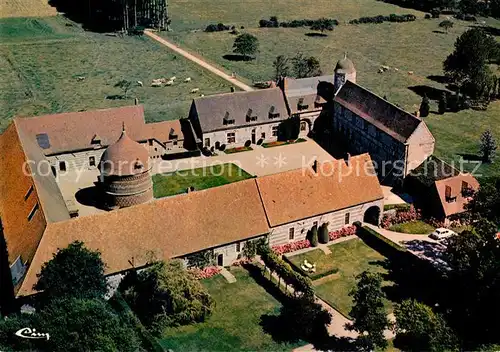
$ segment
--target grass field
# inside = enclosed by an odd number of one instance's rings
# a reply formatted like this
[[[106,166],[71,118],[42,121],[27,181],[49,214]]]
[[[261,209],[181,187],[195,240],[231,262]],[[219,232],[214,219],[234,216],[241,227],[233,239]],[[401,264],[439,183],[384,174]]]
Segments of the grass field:
[[[153,190],[155,198],[160,198],[177,194],[185,193],[188,187],[193,187],[197,190],[200,190],[223,185],[251,178],[252,176],[234,164],[225,164],[223,165],[216,165],[188,170],[177,171],[173,173],[163,174],[158,174],[153,176]]]
[[[388,230],[404,233],[411,234],[429,234],[435,230],[435,228],[429,224],[423,221],[419,220],[409,222],[400,224],[395,224],[391,226]]]
[[[26,116],[69,111],[87,110],[132,104],[136,96],[144,104],[146,119],[150,121],[167,120],[186,116],[192,99],[202,93],[206,95],[231,91],[228,84],[189,61],[173,54],[164,47],[145,37],[113,37],[84,31],[78,26],[60,16],[41,18],[9,18],[0,20],[0,131],[4,129],[13,116]],[[111,100],[105,97],[122,94],[121,90],[114,87],[115,82],[123,79],[134,81],[141,80],[145,87],[135,87],[128,95],[128,99]],[[178,78],[174,86],[157,88],[150,87],[150,82],[155,78],[173,76]],[[200,88],[200,94],[190,94],[192,88]],[[192,77],[191,83],[182,83],[185,77]],[[76,79],[80,76],[86,77],[82,82]]]
[[[55,8],[49,5],[48,0],[3,0],[0,9],[0,18],[19,17],[31,17],[36,16],[40,17],[45,16],[51,16],[56,15],[57,12]]]
[[[323,261],[328,260],[331,266],[339,269],[338,273],[333,275],[316,281],[315,288],[316,294],[325,301],[333,306],[346,316],[348,315],[352,306],[352,300],[348,293],[356,286],[356,276],[366,270],[386,274],[387,270],[381,266],[380,262],[385,260],[385,257],[368,246],[361,239],[354,239],[329,246],[332,253],[328,256],[324,255]],[[384,286],[392,285],[392,282],[384,282]],[[390,307],[389,300],[385,304]]]
[[[266,314],[275,315],[279,314],[280,303],[253,279],[244,268],[231,268],[231,272],[235,275],[237,282],[230,284],[220,275],[207,280],[203,282],[216,302],[216,307],[212,316],[204,323],[169,329],[165,331],[160,342],[165,349],[170,349],[174,351],[289,351],[298,346],[276,343],[269,335],[265,333],[260,325],[261,317]]]
[[[417,111],[422,98],[409,88],[422,86],[443,89],[443,85],[426,77],[442,75],[442,62],[452,50],[456,38],[473,24],[467,22],[454,20],[454,27],[446,34],[440,32],[438,25],[443,19],[424,20],[424,13],[374,0],[316,0],[313,6],[306,2],[292,2],[285,0],[252,0],[243,6],[228,0],[211,1],[207,0],[173,0],[169,4],[174,32],[164,34],[184,47],[200,54],[208,60],[251,80],[270,80],[273,75],[272,63],[277,55],[294,56],[298,51],[318,57],[324,73],[332,74],[336,62],[347,50],[358,71],[357,78],[359,83],[411,112]],[[436,139],[436,155],[446,159],[458,161],[462,153],[477,153],[480,133],[490,127],[500,141],[500,102],[493,102],[485,113],[469,110],[441,115],[431,114],[427,122]],[[249,62],[228,61],[222,57],[231,52],[234,36],[228,32],[206,33],[199,31],[209,24],[218,22],[233,25],[257,36],[260,43],[260,50],[255,61]],[[258,20],[274,15],[280,20],[327,17],[336,18],[341,22],[327,37],[308,37],[309,29],[258,28]],[[418,18],[415,22],[353,25],[345,25],[348,20],[363,16],[386,15],[392,14],[414,13]],[[500,162],[480,167],[478,173],[488,176],[500,173]],[[400,71],[391,70],[379,75],[378,70],[381,65],[387,65]],[[486,24],[500,28],[500,21],[485,18]],[[476,164],[465,164],[463,169],[472,170]],[[437,111],[437,102],[432,102],[431,111]],[[412,76],[407,71],[414,71]]]

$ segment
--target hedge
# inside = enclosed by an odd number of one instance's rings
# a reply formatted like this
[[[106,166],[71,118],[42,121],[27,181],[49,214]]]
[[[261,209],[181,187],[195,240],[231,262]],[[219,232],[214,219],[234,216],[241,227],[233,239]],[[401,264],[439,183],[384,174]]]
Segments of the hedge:
[[[289,28],[312,27],[322,22],[326,22],[329,26],[329,30],[333,29],[333,26],[338,26],[339,24],[338,20],[334,19],[327,18],[315,19],[307,19],[293,20],[289,22],[280,22],[275,18],[272,17],[270,20],[262,19],[259,22],[259,27],[264,28],[274,28],[278,27]]]
[[[123,319],[127,319],[133,324],[137,332],[140,337],[142,342],[142,346],[148,351],[157,352],[164,352],[164,350],[159,343],[156,338],[154,338],[150,332],[146,329],[138,318],[133,312],[128,303],[124,300],[119,291],[116,291],[115,293],[108,302],[120,316]]]

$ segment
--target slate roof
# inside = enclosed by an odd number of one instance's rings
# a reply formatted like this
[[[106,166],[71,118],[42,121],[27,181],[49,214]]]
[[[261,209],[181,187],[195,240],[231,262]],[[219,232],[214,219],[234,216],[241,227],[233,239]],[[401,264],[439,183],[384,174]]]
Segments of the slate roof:
[[[95,147],[92,141],[96,135],[100,138],[102,146],[107,146],[115,142],[120,136],[123,124],[124,122],[130,133],[132,139],[139,140],[141,136],[141,130],[144,123],[144,114],[142,105],[136,105],[122,107],[80,112],[74,112],[55,114],[26,118],[15,118],[18,128],[24,132],[27,137],[35,141],[39,135],[47,134],[48,147],[42,150],[45,155],[56,154],[70,151],[83,150]]]
[[[288,118],[288,114],[281,88],[272,88],[253,91],[237,92],[214,95],[198,98],[193,100],[192,106],[189,118],[194,119],[193,110],[196,112],[202,132],[207,132],[256,125],[278,121]],[[256,121],[247,121],[247,116],[251,108],[251,116],[257,116]],[[272,110],[275,113],[279,113],[279,117],[269,119],[269,114]],[[230,120],[234,120],[233,124],[226,125],[224,122],[225,117]]]
[[[401,109],[366,89],[348,80],[341,88],[333,100],[354,113],[401,142],[406,142],[422,121],[421,119]]]
[[[342,160],[334,160],[318,164],[317,173],[310,168],[293,170],[281,173],[260,177],[256,179],[270,226],[273,227],[314,216],[373,201],[383,199],[383,194],[375,172],[369,172],[370,168],[364,165],[372,165],[371,158],[367,153],[350,158],[349,166]]]
[[[284,93],[286,97],[291,114],[302,112],[312,111],[321,109],[321,107],[314,106],[316,104],[322,104],[326,102],[321,90],[318,95],[318,86],[322,81],[331,84],[332,88],[332,97],[333,95],[333,89],[334,79],[333,75],[325,75],[323,76],[313,77],[297,79],[286,77],[284,87]],[[307,109],[299,109],[299,100],[302,105],[308,105]]]
[[[106,264],[106,274],[118,272],[131,268],[131,261],[137,267],[145,265],[154,257],[158,260],[171,258],[268,233],[269,229],[255,180],[250,179],[218,187],[161,199],[144,204],[105,213],[96,214],[48,225],[19,292],[25,295],[34,293],[32,288],[37,279],[36,275],[44,262],[49,261],[58,248],[64,248],[70,243],[76,240],[83,241],[87,247],[101,252],[103,260]]]

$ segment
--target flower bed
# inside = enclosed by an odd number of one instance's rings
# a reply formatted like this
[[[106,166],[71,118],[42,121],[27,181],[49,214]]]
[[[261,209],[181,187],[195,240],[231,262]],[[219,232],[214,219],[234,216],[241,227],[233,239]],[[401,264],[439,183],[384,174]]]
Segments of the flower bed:
[[[242,258],[235,261],[230,265],[235,266],[237,266],[236,267],[251,263],[253,262],[253,259],[246,258]]]
[[[251,147],[247,147],[243,146],[242,147],[238,147],[226,149],[224,152],[227,154],[229,154],[241,152],[253,150]]]
[[[282,245],[272,247],[272,251],[278,255],[280,255],[302,249],[311,247],[311,244],[309,240],[300,240],[302,241],[298,241]]]
[[[262,147],[267,148],[278,146],[303,142],[307,141],[306,140],[302,138],[298,138],[297,140],[279,141],[276,141],[265,143],[262,144]]]
[[[357,234],[356,233],[356,227],[353,225],[349,225],[351,226],[347,226],[335,231],[329,232],[329,237],[330,241],[349,236]]]
[[[203,279],[207,279],[212,277],[220,273],[221,272],[221,268],[216,266],[212,266],[210,267],[206,267],[203,269],[196,268],[192,268],[188,269],[189,272],[193,274],[195,278],[199,280]]]
[[[412,204],[409,210],[401,210],[396,212],[396,214],[385,214],[382,219],[381,226],[382,228],[386,229],[390,227],[395,224],[399,224],[413,221],[421,219],[421,215],[419,211],[418,212]]]

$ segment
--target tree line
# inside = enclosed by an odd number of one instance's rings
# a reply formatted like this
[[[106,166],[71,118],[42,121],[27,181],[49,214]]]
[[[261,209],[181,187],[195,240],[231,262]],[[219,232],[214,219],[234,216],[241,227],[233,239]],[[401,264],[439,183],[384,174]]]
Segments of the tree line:
[[[50,4],[56,7],[59,12],[63,12],[71,19],[77,22],[83,23],[84,27],[97,31],[120,30],[130,31],[137,27],[147,27],[158,28],[164,30],[168,29],[170,22],[168,15],[167,4],[167,0],[80,0],[76,1],[56,0],[51,0]]]

